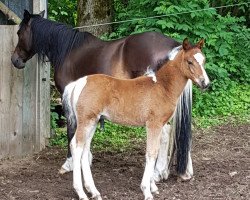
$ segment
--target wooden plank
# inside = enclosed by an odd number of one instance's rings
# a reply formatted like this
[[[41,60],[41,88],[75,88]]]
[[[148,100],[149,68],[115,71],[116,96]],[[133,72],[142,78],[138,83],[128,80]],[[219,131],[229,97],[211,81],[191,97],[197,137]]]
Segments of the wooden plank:
[[[21,145],[22,139],[22,112],[23,106],[22,108],[23,80],[23,70],[19,70],[12,66],[11,60],[10,58],[12,53],[14,49],[14,47],[17,42],[17,37],[16,33],[19,27],[17,26],[6,26],[5,31],[5,35],[8,35],[7,39],[5,39],[5,45],[6,43],[5,49],[5,55],[7,56],[4,56],[5,62],[10,70],[10,85],[9,83],[10,89],[10,106],[9,110],[10,116],[9,122],[10,124],[9,147],[9,155],[15,156],[19,156],[22,155],[22,148],[21,150],[22,144]],[[10,48],[6,48],[7,44]]]
[[[20,154],[21,140],[20,140],[22,132],[22,81],[23,77],[22,72],[14,68],[11,63],[10,57],[17,39],[16,36],[12,37],[13,33],[17,31],[18,26],[0,26],[0,31],[1,47],[0,51],[1,55],[1,75],[0,106],[0,131],[1,143],[0,148],[1,152],[0,157],[15,155]]]
[[[35,143],[36,139],[35,135],[36,131],[37,109],[37,86],[36,82],[37,78],[37,66],[36,68],[37,59],[38,58],[34,57],[26,63],[26,66],[24,70],[24,75],[23,96],[23,124],[22,145],[22,153],[25,154],[30,154],[34,152],[35,150]]]
[[[16,24],[19,24],[21,21],[21,19],[11,10],[7,7],[4,3],[0,2],[0,10],[7,18],[7,20],[11,20],[12,21]]]
[[[5,32],[4,26],[0,26],[0,44],[4,44],[0,46],[0,55],[1,53],[0,60],[0,65],[1,63],[0,72],[0,139],[0,158],[2,158],[8,154],[9,150],[9,123],[7,123],[9,118],[8,111],[9,101],[8,86],[10,73],[8,67],[5,66],[4,60],[4,56],[3,51],[5,47],[4,45],[5,43],[5,38],[2,36],[6,33]]]

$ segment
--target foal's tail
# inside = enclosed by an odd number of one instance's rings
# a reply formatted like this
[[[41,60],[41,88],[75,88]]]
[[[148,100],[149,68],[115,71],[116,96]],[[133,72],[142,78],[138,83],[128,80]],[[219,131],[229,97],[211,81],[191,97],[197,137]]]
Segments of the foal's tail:
[[[191,80],[189,80],[179,100],[174,117],[173,124],[174,131],[175,133],[176,141],[177,171],[178,174],[181,175],[185,173],[187,168],[189,152],[191,147],[192,137],[191,127],[192,107],[192,84]]]
[[[72,102],[72,98],[73,92],[75,88],[76,84],[76,81],[75,81],[73,82],[72,82],[66,86],[64,91],[63,94],[62,103],[66,117],[70,126],[73,127],[77,126],[76,125],[76,117],[73,104]]]

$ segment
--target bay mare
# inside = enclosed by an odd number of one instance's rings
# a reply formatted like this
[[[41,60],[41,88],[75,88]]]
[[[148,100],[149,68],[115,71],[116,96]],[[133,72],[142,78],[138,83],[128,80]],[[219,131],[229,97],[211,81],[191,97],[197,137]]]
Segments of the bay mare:
[[[204,68],[205,58],[201,51],[204,41],[202,40],[192,47],[186,38],[183,42],[182,48],[172,61],[166,62],[155,74],[151,73],[148,78],[144,76],[130,80],[120,79],[101,74],[86,76],[68,84],[65,89],[63,96],[63,103],[65,108],[67,108],[68,115],[72,122],[77,124],[76,132],[71,142],[71,150],[73,157],[73,186],[80,199],[88,200],[88,198],[83,189],[81,170],[83,174],[85,188],[92,196],[95,199],[102,200],[101,195],[95,186],[90,167],[89,158],[90,145],[100,117],[102,116],[111,121],[119,124],[137,126],[145,126],[147,132],[146,155],[146,164],[144,173],[141,184],[141,189],[146,200],[154,199],[152,193],[159,193],[154,180],[154,168],[160,147],[163,127],[169,122],[175,110],[179,98],[189,78],[202,89],[208,88],[209,80]]]
[[[21,69],[25,67],[25,63],[36,54],[40,56],[47,56],[51,64],[54,68],[54,78],[57,89],[62,94],[67,84],[83,76],[93,74],[105,74],[121,78],[134,78],[144,74],[148,66],[151,66],[152,70],[157,71],[162,66],[161,63],[164,60],[172,59],[178,51],[180,43],[160,33],[154,32],[148,32],[129,36],[118,40],[108,41],[103,41],[87,32],[80,32],[63,24],[51,21],[43,18],[43,12],[39,15],[34,15],[25,10],[23,19],[18,30],[18,42],[14,52],[11,58],[13,64],[16,68]],[[188,84],[185,89],[179,102],[172,130],[175,137],[176,135],[177,163],[177,173],[184,179],[190,179],[193,174],[191,155],[190,151],[191,145],[191,103],[192,99],[191,84]],[[155,169],[155,176],[156,180],[168,177],[169,169],[166,152],[163,151],[159,156]],[[72,159],[69,144],[75,132],[76,126],[67,122],[68,151],[67,158],[60,171],[62,173],[72,170]],[[168,137],[167,132],[171,131],[168,126],[163,133]],[[170,145],[166,143],[162,148],[166,148]]]

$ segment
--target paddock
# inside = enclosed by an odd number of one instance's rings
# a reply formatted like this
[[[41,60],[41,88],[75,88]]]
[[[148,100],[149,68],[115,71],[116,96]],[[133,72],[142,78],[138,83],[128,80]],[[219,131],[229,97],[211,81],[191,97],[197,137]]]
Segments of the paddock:
[[[177,176],[173,174],[165,181],[158,184],[160,195],[155,196],[155,200],[176,199],[182,200],[193,199],[205,200],[218,199],[222,200],[231,199],[237,200],[244,199],[250,199],[249,186],[250,177],[249,170],[249,148],[247,143],[250,132],[250,128],[249,124],[235,126],[229,124],[206,130],[195,130],[193,144],[193,159],[195,172],[194,179],[189,182],[182,182],[177,180]],[[20,160],[2,160],[0,163],[0,199],[4,200],[15,199],[58,199],[65,200],[78,199],[76,194],[72,189],[72,173],[61,175],[58,174],[58,170],[65,157],[66,150],[55,148],[51,149],[49,148],[33,156]],[[116,200],[139,200],[144,198],[138,186],[140,183],[143,172],[145,159],[144,152],[145,143],[138,146],[133,152],[120,153],[104,152],[94,152],[93,169],[93,174],[96,184],[103,196],[103,199]]]

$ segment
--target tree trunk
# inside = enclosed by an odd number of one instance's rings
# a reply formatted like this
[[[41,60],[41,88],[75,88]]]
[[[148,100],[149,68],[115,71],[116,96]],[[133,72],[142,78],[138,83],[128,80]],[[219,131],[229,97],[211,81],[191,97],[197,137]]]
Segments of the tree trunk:
[[[110,22],[112,18],[112,0],[77,0],[78,5],[77,14],[77,26],[84,26],[98,24]],[[109,25],[104,25],[100,26],[96,26],[84,28],[82,28],[79,30],[89,32],[95,35],[95,36],[99,36],[103,35],[103,34],[111,31],[111,26]]]

